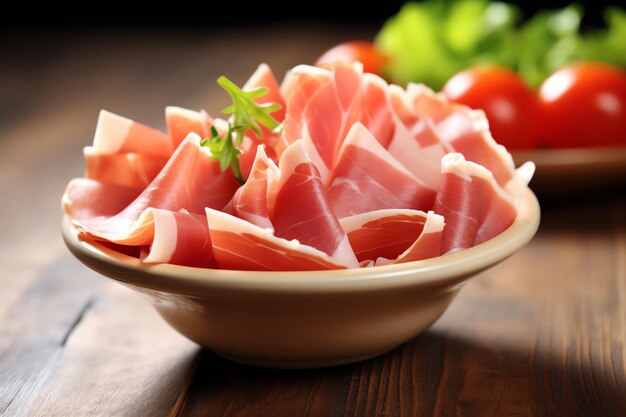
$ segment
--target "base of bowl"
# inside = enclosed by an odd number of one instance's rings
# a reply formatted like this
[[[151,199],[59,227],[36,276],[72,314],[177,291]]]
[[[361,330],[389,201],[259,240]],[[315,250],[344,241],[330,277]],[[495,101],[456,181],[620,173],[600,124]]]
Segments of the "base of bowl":
[[[394,349],[390,349],[370,354],[337,358],[301,360],[284,360],[257,358],[240,357],[231,355],[217,351],[212,351],[217,355],[231,361],[250,366],[263,368],[282,369],[310,369],[344,365],[364,361],[382,355]]]

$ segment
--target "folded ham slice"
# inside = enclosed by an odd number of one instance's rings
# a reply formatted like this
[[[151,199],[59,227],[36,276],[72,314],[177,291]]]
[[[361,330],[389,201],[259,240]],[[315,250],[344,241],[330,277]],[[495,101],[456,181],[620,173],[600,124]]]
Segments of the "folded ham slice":
[[[172,106],[168,106],[165,110],[167,129],[172,142],[176,147],[187,137],[189,133],[194,133],[203,138],[207,138],[211,136],[210,129],[214,122],[212,118],[203,110],[199,112],[179,107]]]
[[[394,136],[396,129],[396,124],[392,114],[392,110],[388,102],[388,93],[389,86],[383,79],[376,75],[369,73],[364,73],[362,79],[362,83],[360,92],[361,108],[361,113],[358,121],[362,123],[373,135],[383,147],[387,147]]]
[[[121,185],[113,184],[86,178],[75,178],[69,182],[62,199],[62,203],[64,211],[71,219],[94,219],[114,216],[128,206],[142,192],[141,188],[130,187]]]
[[[142,188],[148,185],[163,167],[169,158],[173,150],[172,142],[166,134],[118,115],[102,110],[100,113],[92,146],[84,147],[84,155],[86,164],[85,177],[110,184],[115,184],[124,186]]]
[[[369,212],[341,219],[341,224],[348,235],[351,245],[358,259],[361,264],[369,264],[372,260],[377,265],[415,261],[439,256],[440,246],[444,225],[443,217],[432,212],[425,213],[421,211],[402,209],[389,209]]]
[[[339,263],[348,266],[358,266],[357,261],[347,237],[329,203],[319,172],[313,164],[305,149],[302,139],[293,143],[285,150],[279,162],[280,178],[268,177],[268,208],[270,219],[275,231],[276,236],[289,240],[296,240],[303,244],[313,247],[325,253]]]
[[[307,150],[319,171],[323,181],[327,182],[328,174],[334,165],[337,154],[348,131],[360,116],[361,104],[359,91],[361,87],[362,67],[359,63],[351,64],[338,63],[329,70],[302,65],[294,68],[287,77],[283,86],[284,95],[287,100],[287,111],[284,124],[283,137],[287,144],[303,138]]]
[[[287,106],[281,94],[280,87],[270,67],[266,64],[261,64],[248,80],[243,87],[243,91],[252,91],[262,87],[267,90],[266,94],[253,100],[259,104],[273,103],[278,104],[281,108],[270,115],[280,123],[284,121]],[[262,144],[266,145],[266,149],[269,150],[272,157],[276,154],[274,150],[276,148],[283,150],[289,144],[282,142],[284,137],[278,132],[274,132],[262,125],[259,126],[262,132],[262,138],[258,138],[255,132],[249,131],[245,134],[253,141],[254,145]]]
[[[370,211],[391,208],[404,208],[428,210],[432,207],[436,193],[417,178],[386,151],[367,129],[361,123],[355,123],[347,136],[332,174],[328,191],[329,201],[337,217],[341,218]]]
[[[148,155],[140,153],[102,154],[96,153],[94,147],[84,147],[85,173],[85,177],[111,184],[114,184],[136,188],[145,188],[156,176],[167,162],[169,157]]]
[[[228,212],[257,226],[266,229],[275,230],[270,220],[269,215],[267,198],[268,190],[268,176],[273,179],[280,178],[280,171],[273,161],[268,158],[262,145],[258,145],[257,150],[256,157],[252,166],[250,174],[245,184],[238,189],[232,200],[224,211]]]
[[[144,250],[141,257],[145,263],[169,263],[179,265],[208,268],[216,266],[206,218],[205,214],[192,214],[185,210],[173,211],[152,208],[147,210],[147,214],[152,218],[154,238],[150,247]]]
[[[81,202],[90,201],[89,193],[93,187],[86,189],[76,189],[81,183],[71,183],[73,189],[68,189],[65,200],[71,220],[80,230],[89,235],[115,243],[130,245],[148,245],[152,243],[153,233],[153,217],[145,210],[153,208],[177,211],[184,209],[193,214],[203,214],[205,207],[222,208],[230,199],[239,185],[230,171],[220,172],[219,162],[212,159],[208,149],[200,147],[200,138],[192,133],[183,141],[162,170],[146,189],[141,192],[132,202],[117,214],[110,216],[92,216],[90,212],[79,206]],[[72,200],[71,195],[82,195],[79,200]]]
[[[93,142],[93,152],[99,154],[139,153],[144,155],[148,155],[164,157],[169,157],[174,149],[173,143],[168,136],[162,132],[126,118],[112,113],[105,110],[101,110],[97,124]]]
[[[501,186],[505,186],[513,177],[515,167],[511,154],[501,145],[497,144],[490,134],[487,118],[482,110],[473,110],[466,106],[450,102],[442,93],[436,93],[424,85],[410,83],[405,93],[409,101],[414,115],[419,119],[427,119],[433,121],[438,137],[448,146],[451,151],[463,154],[467,160],[478,163],[493,172],[495,179]]]
[[[515,197],[506,192],[495,180],[491,171],[471,161],[466,161],[462,154],[452,153],[445,156],[442,161],[442,183],[435,202],[434,211],[444,216],[446,223],[442,242],[441,253],[443,254],[471,247],[486,241],[506,230],[513,222],[517,214],[516,202]]]
[[[206,212],[215,259],[218,267],[222,269],[270,271],[320,270],[339,269],[358,267],[356,263],[345,264],[339,259],[334,259],[324,252],[294,240],[289,240],[277,237],[268,229],[264,229],[224,212],[208,208]]]
[[[453,113],[437,124],[437,131],[442,140],[446,143],[456,152],[463,154],[466,159],[479,164],[491,171],[499,185],[504,186],[513,178],[515,167],[512,157],[505,147],[496,143],[490,133],[487,118],[482,110],[472,110],[467,107]]]

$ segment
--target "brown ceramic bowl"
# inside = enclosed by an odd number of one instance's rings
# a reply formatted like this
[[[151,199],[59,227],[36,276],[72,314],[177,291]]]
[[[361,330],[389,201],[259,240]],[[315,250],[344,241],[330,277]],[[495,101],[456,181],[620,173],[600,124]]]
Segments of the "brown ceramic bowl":
[[[443,313],[467,279],[497,264],[513,254],[532,238],[539,226],[540,210],[534,194],[528,189],[522,201],[517,219],[509,229],[491,240],[472,248],[449,255],[422,261],[370,268],[333,271],[291,272],[255,272],[193,268],[166,264],[151,266],[144,265],[138,260],[107,248],[78,234],[67,218],[63,221],[63,237],[70,251],[88,267],[149,296],[158,312],[175,329],[190,339],[220,355],[238,362],[266,367],[285,368],[310,368],[350,363],[377,356],[411,339],[434,323]]]

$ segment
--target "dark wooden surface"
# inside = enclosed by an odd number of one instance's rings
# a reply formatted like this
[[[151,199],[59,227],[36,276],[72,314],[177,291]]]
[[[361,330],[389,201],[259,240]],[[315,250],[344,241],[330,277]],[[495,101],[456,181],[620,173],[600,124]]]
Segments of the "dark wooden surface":
[[[222,72],[242,83],[260,61],[266,61],[281,75],[290,65],[313,60],[320,51],[339,40],[369,33],[361,28],[335,28],[293,25],[255,30],[236,29],[197,33],[108,33],[5,36],[0,40],[0,335],[0,416],[499,416],[626,416],[626,192],[624,188],[563,199],[542,199],[543,221],[536,238],[512,258],[468,283],[443,317],[428,331],[390,353],[367,362],[321,370],[289,371],[260,370],[231,363],[195,346],[169,328],[141,296],[86,269],[70,256],[60,239],[60,197],[68,179],[82,174],[81,148],[90,141],[100,107],[163,128],[163,106],[178,105],[218,112],[226,99],[213,82]]]

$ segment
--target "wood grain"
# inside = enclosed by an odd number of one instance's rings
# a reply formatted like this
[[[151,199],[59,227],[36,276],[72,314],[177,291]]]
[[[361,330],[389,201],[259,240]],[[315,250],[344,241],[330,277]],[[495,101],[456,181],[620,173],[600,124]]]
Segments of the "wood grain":
[[[87,145],[101,107],[162,128],[164,105],[178,105],[218,112],[225,100],[212,81],[224,72],[240,83],[263,60],[282,73],[293,64],[312,61],[319,52],[337,41],[371,33],[361,28],[283,26],[259,30],[237,28],[229,32],[115,33],[62,34],[13,40],[0,39],[0,47],[10,57],[0,65],[0,278],[0,416],[341,416],[626,416],[626,189],[542,201],[543,218],[539,233],[531,243],[507,261],[468,283],[443,317],[430,330],[392,352],[361,364],[309,371],[271,371],[236,365],[201,349],[169,329],[142,297],[85,269],[67,253],[60,239],[60,196],[67,181],[82,172],[81,147]]]

